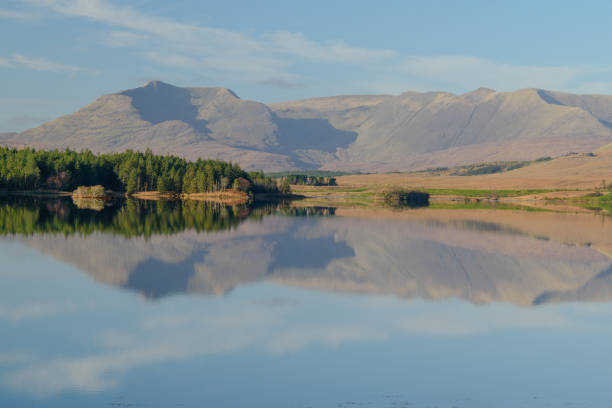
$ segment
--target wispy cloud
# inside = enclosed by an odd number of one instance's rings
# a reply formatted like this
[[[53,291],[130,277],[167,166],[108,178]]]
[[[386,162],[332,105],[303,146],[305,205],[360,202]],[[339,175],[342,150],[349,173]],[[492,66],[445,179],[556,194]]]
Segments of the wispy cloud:
[[[303,34],[281,31],[272,36],[273,42],[279,49],[288,53],[308,59],[319,61],[323,61],[358,64],[374,62],[387,59],[396,55],[392,50],[382,50],[352,47],[347,44],[343,41],[336,41],[325,44],[319,44],[306,38]]]
[[[9,68],[20,68],[38,71],[74,73],[79,72],[94,73],[98,72],[96,71],[77,66],[55,62],[44,58],[27,56],[22,54],[14,54],[10,57],[6,58],[0,58],[0,67]]]
[[[144,34],[131,32],[127,31],[111,31],[105,39],[106,44],[112,47],[130,47],[137,46],[150,37]]]
[[[288,69],[296,63],[296,59],[352,64],[376,61],[393,56],[393,52],[389,50],[376,50],[351,46],[342,40],[332,41],[325,44],[319,44],[298,33],[281,32],[258,37],[230,30],[181,23],[165,18],[145,14],[131,8],[116,5],[104,0],[30,0],[33,3],[67,16],[87,18],[129,31],[111,31],[106,42],[112,46],[129,46],[139,44],[140,38],[147,37],[155,46],[143,51],[139,50],[145,57],[154,62],[179,68],[215,70],[217,77],[222,74],[258,82],[275,78],[286,83],[295,83],[296,75]]]
[[[32,4],[47,11],[51,10],[63,16],[88,19],[107,25],[109,29],[104,41],[110,47],[131,47],[135,53],[157,65],[185,70],[224,81],[231,80],[250,81],[267,87],[288,88],[297,87],[305,82],[298,73],[302,63],[336,64],[338,69],[345,71],[347,92],[364,91],[379,93],[399,93],[406,90],[444,90],[463,92],[484,86],[505,91],[528,87],[535,87],[576,92],[607,92],[612,90],[612,82],[604,77],[612,71],[611,67],[573,66],[547,66],[511,64],[475,56],[455,55],[403,55],[395,50],[358,47],[339,38],[318,42],[301,33],[282,31],[254,34],[175,21],[169,18],[151,15],[109,0],[27,0]]]
[[[61,72],[77,72],[86,71],[86,69],[77,66],[64,64],[51,61],[43,58],[31,57],[20,54],[14,54],[11,61],[16,65],[29,69],[38,71]]]
[[[594,82],[592,76],[612,73],[612,67],[601,67],[585,65],[569,66],[536,66],[501,63],[489,59],[472,56],[449,55],[437,56],[402,56],[396,62],[385,67],[383,73],[369,83],[368,90],[373,92],[396,93],[405,90],[439,90],[463,92],[482,87],[487,87],[502,91],[512,91],[523,88],[540,88],[573,92],[595,92],[605,90],[612,90],[612,82]]]
[[[545,87],[558,89],[567,86],[568,82],[591,71],[588,67],[525,66],[499,63],[486,59],[467,56],[411,56],[403,59],[397,67],[398,71],[419,78],[435,81],[442,81],[461,86],[466,89],[473,89],[484,86],[495,88],[500,87],[514,89],[526,87]]]

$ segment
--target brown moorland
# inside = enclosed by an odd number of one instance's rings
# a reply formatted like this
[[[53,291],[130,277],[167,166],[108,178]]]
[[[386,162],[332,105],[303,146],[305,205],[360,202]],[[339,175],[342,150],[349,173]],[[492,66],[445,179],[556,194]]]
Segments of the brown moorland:
[[[515,170],[502,173],[473,176],[462,176],[436,175],[425,173],[402,173],[351,175],[337,177],[337,182],[340,187],[361,187],[376,186],[379,190],[393,185],[420,188],[468,189],[491,190],[518,189],[590,190],[600,187],[604,180],[608,183],[612,183],[612,150],[603,150],[598,152],[593,156],[585,154],[575,154],[545,162],[537,163]]]

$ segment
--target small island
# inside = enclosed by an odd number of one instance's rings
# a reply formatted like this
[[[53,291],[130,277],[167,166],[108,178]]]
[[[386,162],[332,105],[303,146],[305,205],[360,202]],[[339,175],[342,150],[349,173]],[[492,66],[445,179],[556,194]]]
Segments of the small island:
[[[103,186],[99,185],[94,186],[81,186],[76,189],[72,194],[73,198],[80,198],[101,199],[105,199],[109,197],[105,190]]]

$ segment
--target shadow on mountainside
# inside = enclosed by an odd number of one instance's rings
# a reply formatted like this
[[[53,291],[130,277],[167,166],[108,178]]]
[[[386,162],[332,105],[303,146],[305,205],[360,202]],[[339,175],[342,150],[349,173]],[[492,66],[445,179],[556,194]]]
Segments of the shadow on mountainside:
[[[535,298],[533,302],[534,306],[552,303],[584,301],[609,301],[612,297],[612,266],[603,271],[579,288],[566,291],[545,292]]]
[[[297,119],[276,117],[275,120],[279,129],[277,137],[279,145],[275,150],[279,153],[290,153],[296,150],[306,150],[310,149],[317,150],[324,152],[333,153],[339,148],[345,148],[355,141],[358,135],[356,132],[340,130],[332,126],[327,119]]]
[[[549,93],[543,90],[537,90],[537,93],[540,97],[543,100],[547,103],[553,105],[566,106],[558,100]]]
[[[133,106],[137,109],[141,118],[155,125],[166,121],[177,120],[185,122],[201,134],[207,135],[209,131],[206,126],[207,124],[206,120],[197,119],[198,113],[198,108],[192,104],[189,90],[170,85],[157,81],[153,81],[142,87],[133,89],[122,92],[119,94],[131,97]]]
[[[585,110],[600,122],[600,123],[608,128],[612,129],[612,122],[608,120],[603,119],[595,114],[587,107],[582,106],[578,104],[566,104],[561,102],[548,92],[543,90],[538,90],[537,93],[543,100],[549,104],[562,106],[575,107],[579,107]]]

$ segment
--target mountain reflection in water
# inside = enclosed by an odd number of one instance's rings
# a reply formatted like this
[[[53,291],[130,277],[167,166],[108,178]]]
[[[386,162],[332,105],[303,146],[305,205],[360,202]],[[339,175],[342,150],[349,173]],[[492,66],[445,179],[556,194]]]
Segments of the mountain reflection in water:
[[[233,207],[201,201],[149,201],[127,200],[97,211],[79,209],[66,199],[12,198],[0,201],[0,233],[9,239],[16,239],[39,251],[71,264],[101,282],[140,293],[150,300],[184,292],[220,296],[238,286],[265,280],[286,285],[319,290],[358,293],[392,294],[404,298],[441,299],[456,297],[477,304],[498,301],[524,305],[569,301],[612,301],[612,259],[589,242],[570,242],[529,229],[529,225],[478,218],[468,212],[418,211],[403,219],[379,217],[337,217],[334,207],[297,207],[284,204]],[[597,229],[593,234],[605,236],[607,225],[584,218],[585,228]],[[546,221],[550,214],[525,214]]]

